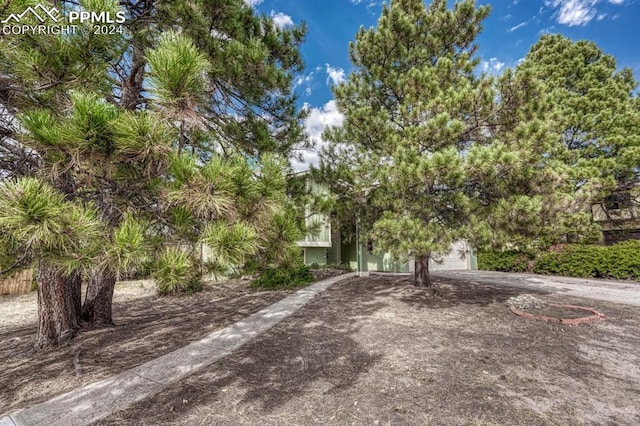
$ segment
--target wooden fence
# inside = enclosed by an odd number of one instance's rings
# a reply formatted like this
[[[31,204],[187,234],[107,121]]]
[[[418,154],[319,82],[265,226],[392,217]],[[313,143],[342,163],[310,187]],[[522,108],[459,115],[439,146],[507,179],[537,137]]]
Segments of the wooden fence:
[[[31,290],[33,271],[32,269],[27,269],[18,271],[6,277],[0,277],[0,294],[23,294],[27,293]]]

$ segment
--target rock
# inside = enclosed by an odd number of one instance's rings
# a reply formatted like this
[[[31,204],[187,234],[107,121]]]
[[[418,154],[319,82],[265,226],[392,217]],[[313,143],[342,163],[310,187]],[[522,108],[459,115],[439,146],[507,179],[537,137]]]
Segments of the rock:
[[[547,306],[546,302],[531,295],[527,294],[523,294],[516,297],[512,297],[507,300],[506,304],[517,309],[543,308]]]

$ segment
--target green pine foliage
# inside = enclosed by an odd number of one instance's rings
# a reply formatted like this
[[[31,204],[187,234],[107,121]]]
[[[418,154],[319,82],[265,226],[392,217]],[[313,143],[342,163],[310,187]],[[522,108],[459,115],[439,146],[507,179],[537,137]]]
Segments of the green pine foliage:
[[[465,162],[461,154],[469,149],[471,141],[483,136],[475,118],[490,107],[492,97],[487,82],[473,73],[479,61],[474,55],[477,48],[474,41],[489,10],[488,6],[476,8],[473,1],[457,2],[453,9],[447,9],[447,1],[435,0],[428,7],[422,0],[395,0],[384,6],[377,27],[368,29],[361,28],[350,46],[350,55],[354,68],[347,81],[333,88],[338,107],[345,116],[343,127],[331,129],[325,136],[332,143],[323,154],[319,173],[356,216],[361,237],[374,241],[376,247],[390,251],[397,259],[412,255],[419,260],[446,254],[454,240],[462,237],[466,221],[471,211],[471,200],[465,192]],[[419,277],[428,280],[427,274]]]
[[[561,149],[555,154],[569,166],[568,176],[577,193],[587,198],[600,195],[618,187],[625,187],[637,181],[640,173],[640,135],[637,130],[640,125],[640,111],[637,107],[637,96],[633,94],[637,86],[632,70],[628,68],[619,69],[613,56],[604,53],[594,42],[583,40],[575,42],[560,35],[542,35],[517,68],[517,73],[528,73],[544,87],[541,97],[552,105],[549,122],[561,143]]]
[[[152,275],[156,283],[158,295],[174,295],[180,292],[195,292],[202,289],[201,276],[198,270],[194,266],[191,255],[185,249],[177,247],[167,247],[158,257],[155,263]]]
[[[0,227],[2,238],[8,243],[0,248],[0,253],[5,265],[27,266],[35,259],[43,259],[67,273],[77,269],[90,267],[100,249],[100,240],[104,230],[96,209],[90,206],[85,206],[65,200],[64,195],[47,183],[35,178],[23,178],[18,180],[4,182],[0,187]]]
[[[297,264],[292,264],[287,266],[276,268],[270,268],[263,271],[258,278],[252,281],[250,285],[254,288],[261,288],[273,290],[282,289],[292,289],[306,286],[314,280],[313,275],[309,267]]]
[[[90,321],[112,322],[111,311],[110,298],[95,296],[113,293],[116,275],[153,266],[162,294],[194,288],[203,271],[239,268],[249,259],[266,257],[266,248],[282,243],[284,253],[292,253],[294,232],[269,232],[271,224],[287,209],[285,174],[289,171],[288,157],[295,149],[307,146],[292,88],[295,74],[303,68],[298,48],[304,37],[305,27],[277,28],[270,17],[260,15],[242,0],[153,2],[98,0],[59,3],[60,10],[80,7],[88,11],[126,11],[128,32],[103,36],[88,34],[8,35],[0,45],[0,110],[8,112],[0,117],[0,175],[19,179],[0,182],[6,196],[1,202],[7,219],[0,225],[0,264],[28,266],[43,259],[69,270],[91,264],[88,296],[81,314]],[[195,248],[208,239],[219,258],[200,265]],[[17,1],[6,4],[5,11],[19,13],[31,2]],[[37,183],[19,178],[37,174],[40,192],[28,190]],[[66,304],[73,299],[61,294],[57,306]],[[271,256],[268,263],[277,263],[288,256]],[[13,196],[17,187],[25,196]]]

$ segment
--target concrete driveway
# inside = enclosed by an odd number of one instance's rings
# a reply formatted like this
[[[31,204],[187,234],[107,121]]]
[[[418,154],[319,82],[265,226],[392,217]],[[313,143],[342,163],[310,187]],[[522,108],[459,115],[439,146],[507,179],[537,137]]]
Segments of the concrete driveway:
[[[567,295],[636,306],[640,306],[640,283],[633,281],[620,281],[563,277],[518,273],[509,273],[489,271],[482,271],[463,270],[459,271],[432,271],[431,276],[467,281],[481,284],[483,283],[513,287],[525,290],[534,290],[552,293],[559,293]]]

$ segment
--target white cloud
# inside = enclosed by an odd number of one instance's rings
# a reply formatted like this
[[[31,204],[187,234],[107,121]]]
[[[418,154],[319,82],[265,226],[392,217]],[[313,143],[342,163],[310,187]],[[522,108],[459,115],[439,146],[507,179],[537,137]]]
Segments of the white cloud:
[[[313,71],[308,74],[298,76],[294,81],[293,88],[294,90],[299,87],[304,87],[304,92],[306,96],[310,96],[312,92],[312,88],[315,75],[319,71]]]
[[[288,26],[292,26],[295,24],[294,23],[291,17],[281,12],[276,13],[276,12],[272,10],[270,14],[273,20],[275,26],[282,29],[283,28]]]
[[[586,25],[594,19],[601,20],[607,15],[598,12],[597,5],[603,0],[545,0],[545,5],[556,9],[555,16],[558,23],[570,26]],[[625,0],[607,0],[609,4],[620,5],[625,4]]]
[[[512,32],[517,30],[528,25],[528,22],[526,21],[524,21],[508,29],[508,32]]]
[[[504,68],[505,64],[504,62],[500,62],[496,57],[492,57],[487,61],[482,61],[481,64],[482,71],[485,72],[495,73],[500,72],[502,68]]]
[[[312,71],[310,74],[298,76],[295,80],[294,83],[294,88],[298,87],[306,83],[310,83],[312,81],[314,73]]]
[[[253,7],[259,5],[264,0],[244,0],[245,2],[248,6]]]
[[[547,27],[540,30],[537,33],[538,36],[542,36],[543,35],[552,33],[555,29],[555,26],[553,25],[548,27]]]
[[[322,138],[323,131],[328,127],[338,127],[342,125],[344,118],[343,114],[339,112],[335,100],[331,100],[323,106],[319,108],[312,108],[307,104],[304,106],[309,110],[309,114],[305,120],[304,125],[307,135],[314,146],[311,150],[306,150],[302,153],[303,161],[292,160],[292,166],[298,171],[307,170],[310,165],[318,166],[319,160],[319,153],[322,147],[326,145]]]
[[[328,64],[325,64],[328,77],[327,81],[331,80],[334,85],[340,84],[341,83],[345,81],[345,72],[342,68],[332,67]]]

